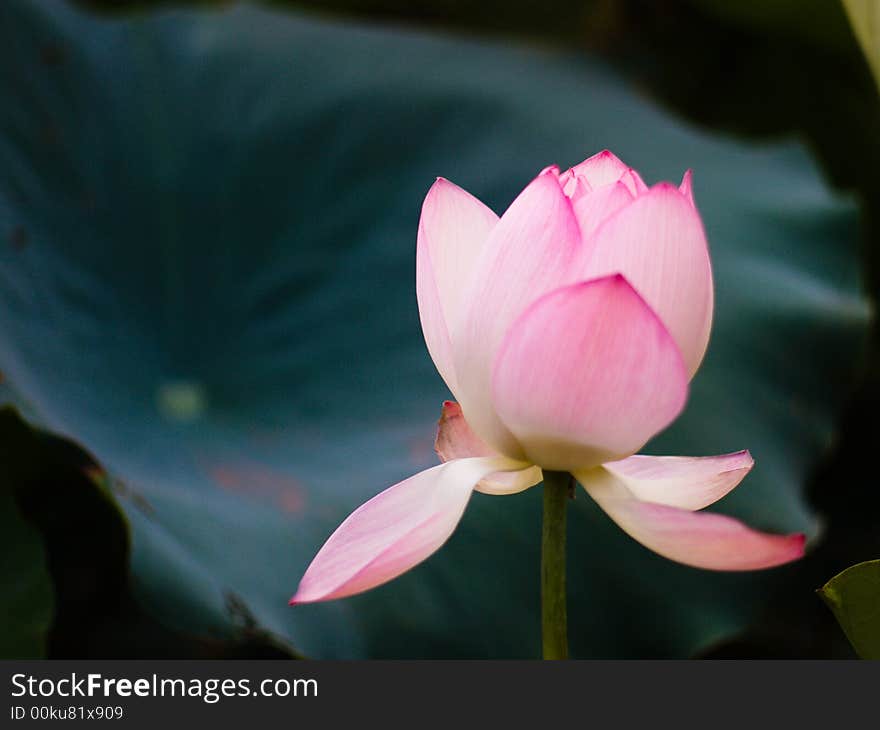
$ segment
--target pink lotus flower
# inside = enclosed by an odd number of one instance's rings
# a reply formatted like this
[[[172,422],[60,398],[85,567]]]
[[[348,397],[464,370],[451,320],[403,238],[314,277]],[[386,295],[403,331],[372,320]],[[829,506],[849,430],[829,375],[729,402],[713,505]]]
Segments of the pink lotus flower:
[[[632,455],[680,414],[708,343],[713,311],[712,271],[703,226],[693,201],[690,171],[679,186],[664,182],[648,188],[637,173],[606,150],[561,174],[556,166],[545,169],[528,185],[500,218],[480,201],[443,178],[438,179],[425,198],[418,232],[416,292],[426,344],[439,372],[458,402],[445,402],[435,447],[443,463],[395,484],[360,507],[339,526],[311,563],[291,604],[347,597],[391,580],[436,552],[454,531],[474,490],[497,495],[519,492],[541,482],[543,469],[571,472],[590,495],[625,532],[658,554],[687,565],[716,570],[748,570],[772,567],[801,557],[805,537],[764,534],[726,516],[699,512],[735,488],[754,464],[748,451],[708,457],[663,457]]]

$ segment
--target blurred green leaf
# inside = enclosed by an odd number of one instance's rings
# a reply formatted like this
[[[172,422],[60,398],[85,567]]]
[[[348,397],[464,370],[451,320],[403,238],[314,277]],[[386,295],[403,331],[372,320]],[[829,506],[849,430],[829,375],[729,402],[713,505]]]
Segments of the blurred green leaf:
[[[436,175],[445,175],[501,210],[537,171],[550,162],[570,164],[609,146],[653,180],[677,178],[691,166],[714,255],[718,303],[714,338],[685,415],[649,449],[697,456],[750,447],[758,466],[721,508],[763,529],[813,531],[813,517],[802,496],[803,481],[833,435],[835,412],[849,390],[867,311],[859,292],[855,209],[829,194],[804,150],[795,142],[761,147],[715,138],[680,124],[635,94],[606,69],[587,58],[308,20],[247,6],[220,13],[179,11],[102,21],[56,3],[17,0],[0,8],[0,218],[9,245],[0,249],[0,365],[35,422],[82,443],[105,466],[132,527],[133,577],[141,603],[167,623],[201,635],[228,636],[245,616],[312,656],[538,656],[540,495],[536,490],[501,500],[476,494],[457,533],[438,555],[386,587],[349,600],[292,609],[286,603],[306,565],[331,530],[356,506],[391,483],[434,463],[432,432],[445,391],[423,346],[414,296],[414,239],[421,199]],[[745,626],[784,571],[717,575],[672,564],[633,543],[583,497],[571,512],[570,637],[575,656],[684,656]]]
[[[24,517],[27,533],[17,529],[3,531],[4,557],[13,561],[38,539],[41,553],[16,562],[2,597],[9,599],[10,612],[0,605],[0,614],[9,633],[0,639],[0,656],[31,655],[16,647],[6,652],[6,638],[21,646],[32,639],[31,627],[39,623],[40,654],[53,658],[292,658],[297,656],[290,646],[262,629],[242,603],[231,607],[238,619],[231,636],[223,640],[172,631],[144,613],[131,596],[129,526],[113,495],[120,487],[97,467],[92,459],[73,443],[29,427],[11,407],[0,408],[0,489],[15,488],[14,509]],[[42,570],[41,578],[49,581],[49,618],[40,605],[26,604],[20,599],[36,585],[32,577]],[[9,515],[4,506],[0,521]],[[7,616],[16,607],[19,613]]]
[[[854,32],[860,43],[877,82],[880,87],[880,4],[875,0],[842,0],[852,25]]]
[[[845,570],[833,578],[818,591],[820,595],[833,612],[850,642],[861,657],[865,659],[880,659],[880,559],[860,563]]]
[[[9,659],[40,658],[45,655],[47,634],[53,617],[53,592],[42,541],[37,530],[24,519],[20,512],[11,489],[5,484],[0,484],[0,658]]]

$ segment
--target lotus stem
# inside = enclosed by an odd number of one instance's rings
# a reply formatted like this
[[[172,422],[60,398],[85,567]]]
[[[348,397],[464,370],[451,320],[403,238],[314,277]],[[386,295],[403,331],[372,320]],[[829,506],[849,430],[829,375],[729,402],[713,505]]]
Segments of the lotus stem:
[[[568,659],[566,580],[566,511],[572,477],[566,472],[544,471],[541,582],[543,658],[549,660]]]

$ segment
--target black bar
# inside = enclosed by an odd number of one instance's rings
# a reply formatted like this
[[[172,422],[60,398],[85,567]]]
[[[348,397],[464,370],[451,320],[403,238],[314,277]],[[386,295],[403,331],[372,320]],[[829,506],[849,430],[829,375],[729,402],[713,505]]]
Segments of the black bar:
[[[286,728],[337,728],[347,722],[357,727],[432,727],[469,728],[485,722],[487,728],[534,726],[540,729],[562,727],[607,730],[619,728],[697,728],[701,730],[773,728],[847,727],[867,720],[870,727],[877,722],[877,690],[880,685],[880,662],[703,662],[595,661],[555,663],[490,661],[455,662],[106,661],[2,661],[3,703],[0,727],[24,727],[44,716],[51,722],[82,724],[153,728],[175,727],[260,728],[275,722]],[[84,696],[30,696],[51,691],[70,692],[75,680]],[[99,675],[88,697],[88,674]]]

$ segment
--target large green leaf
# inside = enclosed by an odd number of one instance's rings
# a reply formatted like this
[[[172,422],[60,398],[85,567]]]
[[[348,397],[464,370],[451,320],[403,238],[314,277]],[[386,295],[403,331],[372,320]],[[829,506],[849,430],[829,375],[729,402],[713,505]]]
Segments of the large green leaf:
[[[243,6],[220,14],[178,11],[124,20],[96,20],[57,3],[15,1],[0,5],[0,218],[11,240],[0,252],[0,365],[35,420],[84,444],[116,476],[133,533],[133,569],[143,604],[177,628],[223,635],[243,609],[265,628],[314,656],[536,656],[539,652],[538,565],[540,494],[535,490],[504,499],[476,495],[457,533],[436,557],[387,586],[351,600],[292,609],[285,604],[313,553],[346,513],[386,486],[432,463],[433,427],[445,392],[422,344],[414,295],[414,241],[420,203],[435,175],[446,175],[500,209],[548,162],[571,163],[606,145],[640,168],[649,180],[678,177],[690,165],[713,249],[717,283],[717,320],[708,357],[685,415],[650,450],[697,455],[750,447],[758,462],[753,474],[721,508],[765,529],[815,531],[801,492],[805,476],[833,435],[833,415],[848,388],[866,313],[857,284],[855,211],[829,195],[804,151],[794,142],[762,148],[708,136],[668,118],[588,59],[312,21]],[[700,572],[664,561],[630,540],[583,497],[571,513],[570,570],[573,653],[577,656],[682,656],[745,625],[781,571],[742,575]]]
[[[862,658],[869,659],[880,659],[880,560],[861,562],[845,570],[833,578],[820,590],[819,594],[834,613],[849,640]]]
[[[196,637],[169,630],[139,608],[130,592],[130,528],[113,495],[121,487],[99,470],[90,457],[73,443],[30,427],[13,408],[0,407],[0,491],[14,490],[15,499],[0,499],[0,539],[3,543],[0,577],[0,656],[29,656],[45,654],[51,658],[89,657],[118,658],[291,658],[289,646],[259,628],[247,612],[239,607],[239,626],[222,639]]]
[[[47,636],[53,615],[53,592],[42,541],[37,530],[24,519],[7,484],[0,484],[0,658],[35,658],[44,656]]]

